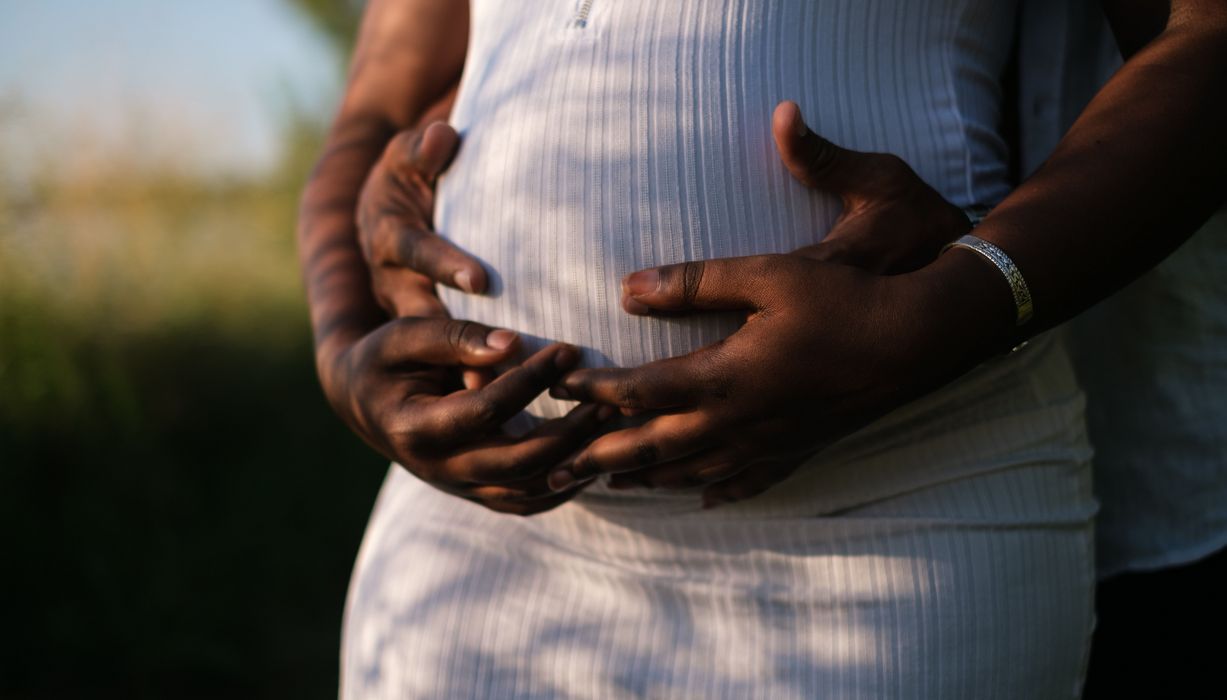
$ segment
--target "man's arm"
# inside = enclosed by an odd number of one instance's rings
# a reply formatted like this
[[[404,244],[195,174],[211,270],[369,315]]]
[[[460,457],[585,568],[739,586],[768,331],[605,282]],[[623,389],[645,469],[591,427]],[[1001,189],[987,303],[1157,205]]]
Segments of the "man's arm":
[[[1090,103],[1043,166],[993,211],[975,233],[1008,253],[1024,275],[1034,301],[1035,319],[1022,329],[1013,326],[1013,299],[997,272],[970,251],[955,250],[941,257],[927,271],[970,311],[959,320],[969,360],[1066,321],[1156,265],[1198,228],[1227,198],[1227,20],[1227,3],[1222,0],[1175,0],[1162,31],[1127,61]],[[1155,9],[1168,3],[1110,3],[1114,29],[1133,33],[1117,34],[1122,48],[1136,42],[1152,27]]]
[[[555,343],[492,378],[488,368],[517,358],[518,334],[448,317],[428,278],[408,272],[397,302],[414,313],[391,321],[375,300],[358,230],[401,225],[403,215],[425,216],[426,200],[413,197],[442,168],[446,153],[439,139],[417,138],[407,127],[446,112],[464,60],[468,30],[467,0],[373,0],[364,19],[343,102],[301,200],[298,240],[315,337],[317,367],[325,395],[338,415],[375,449],[436,488],[500,512],[528,515],[555,507],[579,492],[552,493],[545,485],[543,472],[582,445],[610,411],[593,405],[580,406],[517,439],[502,433],[501,426],[579,361],[576,348]],[[369,204],[365,223],[356,222],[360,199]]]
[[[1034,319],[1020,329],[1010,286],[996,268],[976,253],[956,248],[912,274],[881,276],[797,254],[697,261],[636,272],[623,280],[623,307],[632,314],[675,313],[722,309],[750,311],[745,326],[717,345],[634,369],[588,369],[570,373],[554,391],[555,395],[638,410],[666,410],[643,425],[600,437],[550,475],[557,489],[602,474],[650,469],[664,472],[655,484],[707,485],[703,495],[708,504],[750,497],[787,475],[802,457],[894,408],[945,383],[1024,338],[1065,321],[1160,262],[1222,204],[1227,187],[1227,9],[1223,0],[1176,0],[1160,34],[1131,58],[1092,101],[1043,167],[989,215],[975,234],[1001,247],[1022,270],[1034,300]],[[822,180],[847,160],[830,148],[815,150],[802,179]],[[1140,1],[1117,9],[1116,26],[1146,27],[1147,4]],[[777,136],[793,122],[799,134],[807,132],[795,108],[776,111]]]
[[[1127,60],[1166,29],[1171,11],[1171,0],[1102,0],[1101,5],[1111,27],[1122,55]]]
[[[322,382],[329,383],[336,354],[387,319],[371,293],[369,271],[357,242],[355,212],[363,183],[395,133],[416,123],[436,101],[446,96],[462,72],[468,36],[468,4],[466,0],[371,0],[364,15],[344,96],[327,138],[322,155],[312,173],[301,199],[298,241],[315,338],[317,362]]]

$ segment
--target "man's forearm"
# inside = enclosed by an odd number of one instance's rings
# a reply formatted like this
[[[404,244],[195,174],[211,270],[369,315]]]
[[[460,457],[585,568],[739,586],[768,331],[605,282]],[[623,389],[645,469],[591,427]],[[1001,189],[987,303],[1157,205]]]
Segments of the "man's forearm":
[[[366,11],[344,97],[321,156],[302,195],[299,214],[298,245],[311,314],[318,360],[322,365],[340,348],[347,347],[386,319],[372,294],[367,266],[356,241],[355,211],[364,182],[391,137],[399,130],[411,126],[425,116],[446,116],[463,64],[468,28],[467,2],[463,0],[374,0]]]
[[[935,265],[960,300],[974,308],[964,320],[975,323],[987,351],[1068,320],[1157,264],[1184,241],[1227,197],[1227,66],[1227,13],[1223,2],[1177,2],[1165,31],[1125,64],[1088,106],[1042,168],[996,208],[975,233],[1006,251],[1024,274],[1034,300],[1035,319],[1022,329],[1013,328],[1013,300],[1005,283],[973,253],[955,250],[942,256]]]

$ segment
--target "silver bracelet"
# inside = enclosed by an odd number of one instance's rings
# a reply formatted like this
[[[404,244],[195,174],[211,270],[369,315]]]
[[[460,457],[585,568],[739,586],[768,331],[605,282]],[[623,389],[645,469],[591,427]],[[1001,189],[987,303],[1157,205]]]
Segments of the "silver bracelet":
[[[961,247],[974,251],[992,263],[1005,277],[1011,289],[1017,311],[1016,325],[1021,326],[1025,324],[1032,318],[1034,309],[1031,294],[1022,273],[1009,256],[997,246],[972,234],[967,234],[943,247],[943,252],[953,247]]]

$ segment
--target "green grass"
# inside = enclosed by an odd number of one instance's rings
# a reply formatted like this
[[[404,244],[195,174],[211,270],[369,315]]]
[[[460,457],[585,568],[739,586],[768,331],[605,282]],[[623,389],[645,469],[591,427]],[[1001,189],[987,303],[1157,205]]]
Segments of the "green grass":
[[[340,624],[345,587],[370,507],[386,466],[331,415],[314,381],[308,328],[293,247],[293,219],[298,179],[314,149],[314,130],[303,128],[284,172],[253,182],[203,182],[170,172],[112,172],[73,181],[40,180],[17,192],[0,192],[0,527],[5,534],[5,633],[0,646],[0,695],[4,697],[335,697]]]

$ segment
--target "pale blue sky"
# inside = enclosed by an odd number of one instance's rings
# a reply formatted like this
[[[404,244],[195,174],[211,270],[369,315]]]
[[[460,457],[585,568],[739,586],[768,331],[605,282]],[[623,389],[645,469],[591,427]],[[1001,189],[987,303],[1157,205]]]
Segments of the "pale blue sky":
[[[280,113],[294,102],[317,114],[326,114],[335,98],[341,68],[326,39],[282,0],[0,0],[0,132],[9,172],[52,157],[145,160],[176,159],[195,169],[245,172],[265,166],[276,159]]]

